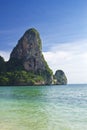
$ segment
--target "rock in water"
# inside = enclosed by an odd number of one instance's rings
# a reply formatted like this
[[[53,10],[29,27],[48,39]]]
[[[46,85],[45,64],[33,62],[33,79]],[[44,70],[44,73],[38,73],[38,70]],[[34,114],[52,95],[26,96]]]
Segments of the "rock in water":
[[[8,67],[8,68],[13,70],[18,69],[16,70],[23,69],[29,72],[34,72],[36,74],[42,75],[45,79],[45,83],[48,84],[52,82],[52,72],[50,68],[48,66],[42,54],[42,45],[41,40],[39,34],[37,30],[33,28],[32,28],[28,30],[27,30],[18,42],[18,43],[11,53],[9,62],[8,62],[10,67]]]
[[[57,70],[54,76],[56,81],[55,84],[60,85],[66,85],[67,83],[67,79],[65,73],[61,70]]]

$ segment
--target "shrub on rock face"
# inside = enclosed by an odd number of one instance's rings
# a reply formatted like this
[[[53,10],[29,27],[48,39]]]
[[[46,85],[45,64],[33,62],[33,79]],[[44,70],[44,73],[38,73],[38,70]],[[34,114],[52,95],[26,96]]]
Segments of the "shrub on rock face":
[[[0,74],[0,85],[4,86],[7,85],[5,86],[9,85],[9,78],[4,75],[4,76]]]

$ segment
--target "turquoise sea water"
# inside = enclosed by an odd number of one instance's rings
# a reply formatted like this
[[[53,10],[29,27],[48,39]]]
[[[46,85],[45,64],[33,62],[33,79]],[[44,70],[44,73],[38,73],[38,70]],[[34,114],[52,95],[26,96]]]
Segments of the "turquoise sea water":
[[[51,86],[23,87],[0,87],[0,130],[87,130],[87,85],[67,85],[65,86]]]

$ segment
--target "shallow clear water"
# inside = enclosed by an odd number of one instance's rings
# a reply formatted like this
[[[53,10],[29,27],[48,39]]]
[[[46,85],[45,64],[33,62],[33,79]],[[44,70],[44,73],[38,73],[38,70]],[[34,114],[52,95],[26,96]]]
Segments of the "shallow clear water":
[[[27,87],[0,87],[0,130],[87,130],[87,85],[67,85],[65,86],[47,86]]]

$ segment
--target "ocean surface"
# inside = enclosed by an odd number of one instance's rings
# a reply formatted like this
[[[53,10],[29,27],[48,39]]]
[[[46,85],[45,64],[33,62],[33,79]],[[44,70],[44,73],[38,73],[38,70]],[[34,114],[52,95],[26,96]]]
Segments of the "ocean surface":
[[[82,85],[78,84],[80,85],[76,85],[56,86],[44,86],[22,87],[0,87],[0,130],[87,130],[87,85]]]

